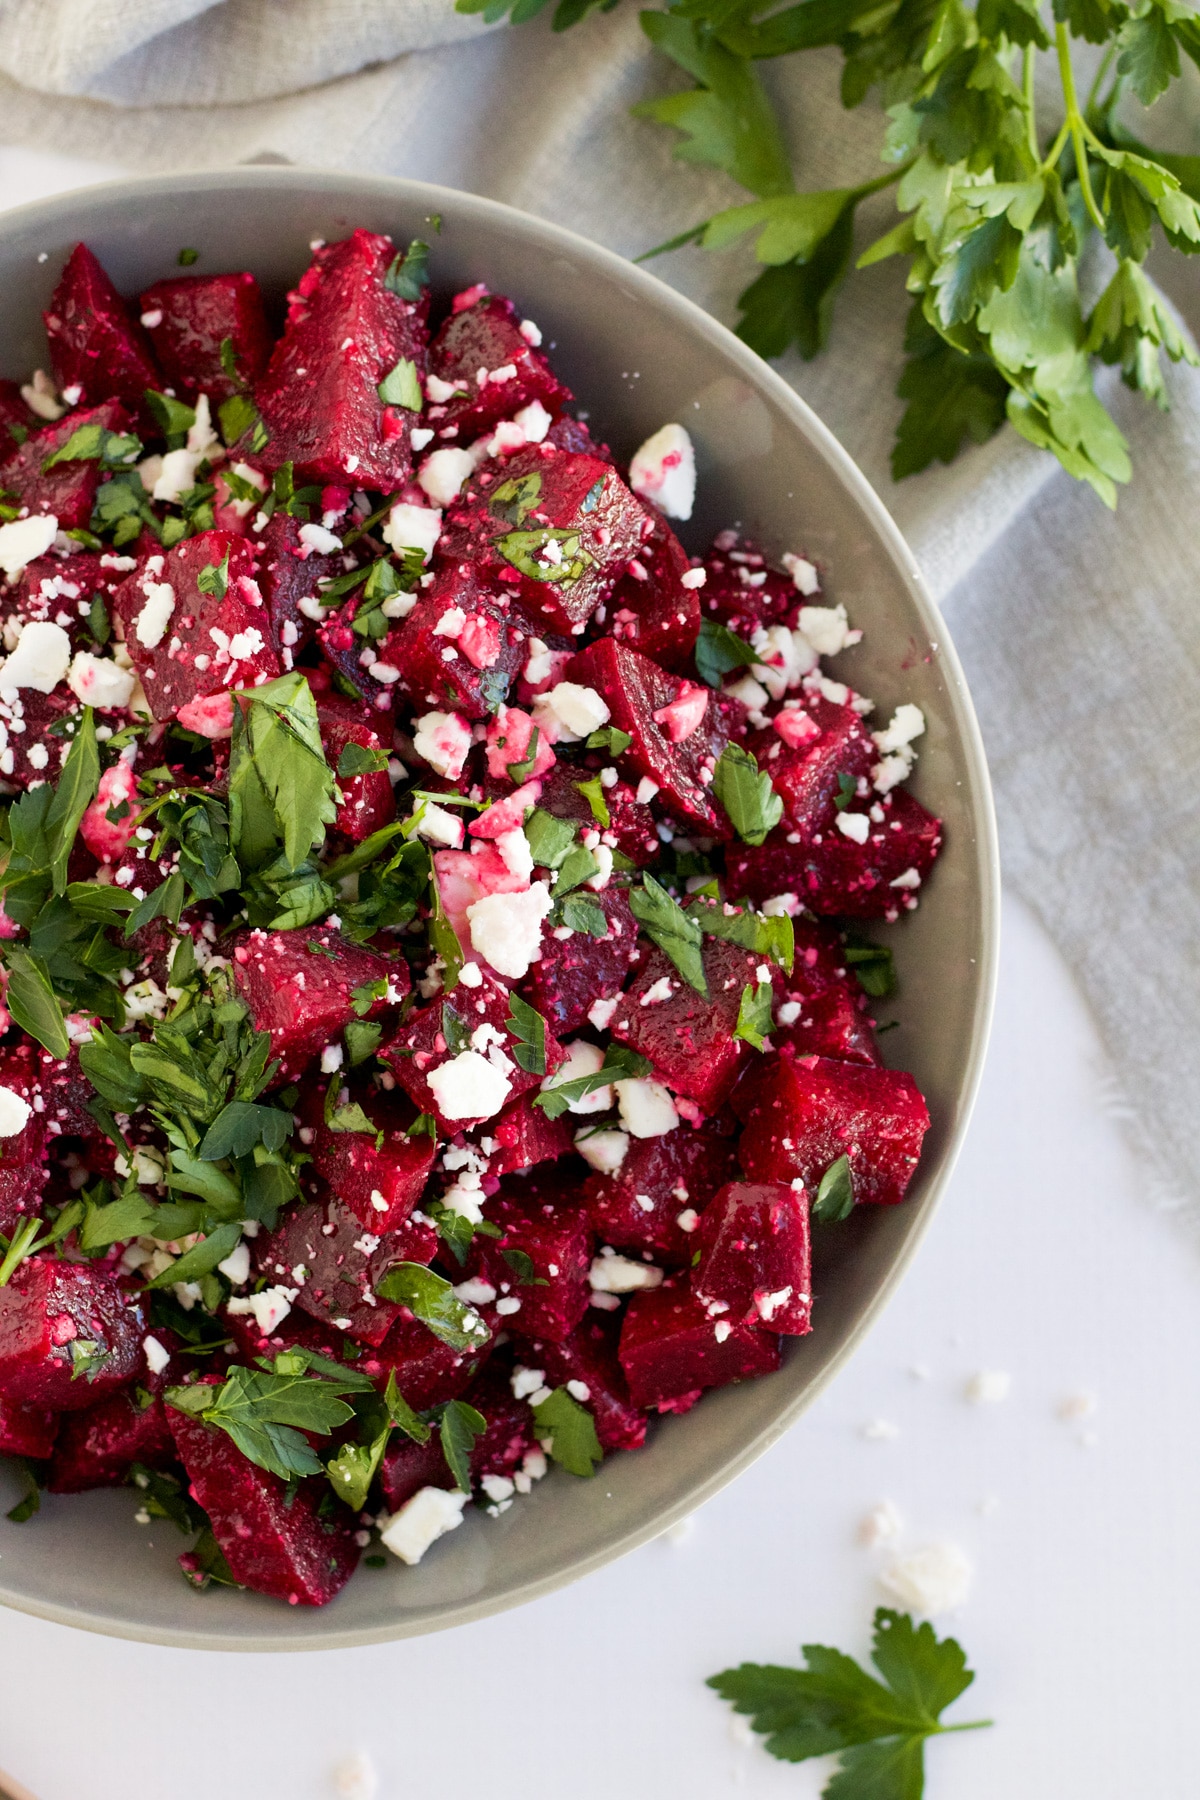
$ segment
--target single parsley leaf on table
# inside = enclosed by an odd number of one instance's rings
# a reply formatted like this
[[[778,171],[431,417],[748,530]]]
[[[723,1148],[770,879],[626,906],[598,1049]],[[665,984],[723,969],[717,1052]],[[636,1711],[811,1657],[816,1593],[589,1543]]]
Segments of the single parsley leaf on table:
[[[920,1800],[924,1792],[924,1745],[930,1737],[991,1726],[990,1719],[945,1726],[940,1716],[975,1680],[961,1647],[954,1638],[938,1639],[930,1623],[915,1625],[911,1616],[880,1607],[874,1614],[872,1659],[883,1683],[847,1655],[823,1645],[804,1644],[805,1669],[746,1663],[711,1677],[707,1684],[750,1720],[769,1754],[792,1763],[838,1752],[840,1766],[824,1789],[825,1800]]]

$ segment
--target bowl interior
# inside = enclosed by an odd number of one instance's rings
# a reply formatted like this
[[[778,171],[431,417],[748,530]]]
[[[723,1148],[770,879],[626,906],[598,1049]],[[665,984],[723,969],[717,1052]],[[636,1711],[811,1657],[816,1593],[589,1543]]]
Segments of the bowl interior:
[[[916,701],[927,717],[914,791],[945,820],[945,850],[919,909],[892,931],[902,990],[881,1009],[901,1025],[883,1039],[890,1061],[912,1071],[927,1097],[934,1124],[908,1201],[898,1209],[865,1209],[845,1225],[819,1233],[815,1332],[792,1343],[778,1375],[710,1395],[688,1416],[659,1421],[644,1451],[612,1457],[591,1482],[556,1472],[497,1520],[474,1513],[416,1569],[361,1570],[340,1598],[318,1614],[227,1590],[198,1596],[181,1580],[175,1559],[185,1544],[165,1522],[139,1529],[130,1489],[43,1500],[37,1519],[19,1526],[0,1518],[0,1602],[85,1628],[194,1647],[284,1649],[370,1642],[437,1629],[518,1603],[584,1573],[656,1534],[726,1483],[795,1419],[864,1331],[912,1252],[947,1176],[967,1120],[983,1057],[994,980],[997,894],[994,827],[981,745],[960,668],[907,549],[869,486],[803,402],[728,332],[656,279],[562,230],[488,201],[416,183],[287,169],[246,169],[111,185],[37,204],[0,217],[0,375],[23,378],[47,358],[40,316],[72,243],[84,237],[126,294],[176,271],[183,246],[198,250],[195,272],[251,268],[276,303],[307,263],[311,239],[340,237],[355,226],[431,240],[434,287],[443,296],[478,280],[512,296],[537,323],[596,434],[624,458],[663,421],[682,421],[697,443],[698,511],[681,535],[699,551],[721,526],[741,525],[775,554],[800,549],[828,566],[828,592],[867,634],[835,670],[876,700],[884,719],[899,701]],[[16,1473],[0,1463],[0,1515],[22,1491]]]

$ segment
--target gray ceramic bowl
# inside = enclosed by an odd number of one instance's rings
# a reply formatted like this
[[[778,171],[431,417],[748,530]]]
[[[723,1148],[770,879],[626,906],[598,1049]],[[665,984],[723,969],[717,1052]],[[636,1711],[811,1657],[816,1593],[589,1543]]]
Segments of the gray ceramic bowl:
[[[568,232],[486,200],[413,182],[276,168],[247,169],[108,184],[0,216],[0,375],[22,377],[47,359],[40,317],[70,246],[85,238],[125,293],[177,272],[180,247],[198,249],[197,272],[251,268],[276,299],[307,264],[311,238],[336,238],[355,226],[432,240],[434,285],[444,294],[479,280],[515,297],[555,347],[555,364],[620,458],[666,420],[683,421],[696,441],[700,474],[697,515],[683,535],[698,550],[723,526],[739,522],[776,553],[801,546],[828,566],[830,591],[867,635],[843,660],[845,672],[884,712],[903,699],[918,702],[928,720],[914,789],[945,821],[946,848],[920,907],[893,935],[903,987],[893,1008],[903,1027],[883,1040],[893,1060],[913,1072],[928,1098],[933,1124],[909,1199],[899,1209],[869,1209],[822,1237],[814,1334],[793,1342],[778,1375],[707,1396],[691,1414],[658,1422],[644,1451],[613,1457],[590,1482],[556,1472],[498,1520],[475,1514],[413,1569],[362,1570],[327,1610],[292,1609],[249,1593],[189,1590],[174,1561],[185,1544],[166,1523],[139,1529],[129,1489],[45,1500],[37,1519],[19,1526],[0,1519],[0,1602],[98,1632],[192,1647],[273,1650],[363,1644],[452,1626],[542,1595],[648,1540],[714,1494],[791,1426],[867,1330],[908,1264],[949,1176],[969,1115],[983,1063],[996,966],[998,877],[993,813],[981,742],[959,663],[909,552],[882,505],[830,433],[776,374],[715,321],[653,277]],[[21,1491],[11,1470],[0,1465],[0,1515]]]

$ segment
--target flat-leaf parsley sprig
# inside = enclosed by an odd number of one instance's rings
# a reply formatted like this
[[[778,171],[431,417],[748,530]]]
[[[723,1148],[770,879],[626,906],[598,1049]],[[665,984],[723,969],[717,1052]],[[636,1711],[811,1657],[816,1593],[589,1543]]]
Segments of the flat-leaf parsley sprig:
[[[892,187],[901,219],[858,256],[856,267],[903,255],[911,301],[898,394],[907,402],[891,457],[897,480],[991,436],[1005,419],[1111,505],[1131,473],[1127,444],[1093,387],[1097,362],[1119,365],[1124,381],[1163,407],[1168,404],[1160,359],[1197,360],[1143,268],[1157,230],[1179,252],[1200,251],[1200,158],[1161,152],[1133,138],[1120,122],[1120,103],[1127,94],[1149,107],[1181,73],[1181,53],[1200,66],[1200,14],[1166,0],[803,0],[778,8],[768,0],[680,0],[639,16],[648,38],[695,85],[637,105],[633,112],[682,134],[677,157],[723,170],[752,197],[692,226],[647,256],[695,243],[717,251],[752,235],[761,273],[741,295],[738,333],[765,357],[793,346],[807,359],[824,347],[835,296],[854,259],[856,208],[871,195]],[[815,192],[798,189],[779,118],[756,69],[759,62],[832,45],[844,53],[840,97],[851,108],[876,90],[888,116],[881,153],[887,172],[857,186]],[[1087,242],[1098,233],[1111,253],[1111,278],[1092,305],[1080,294],[1080,261]],[[521,23],[541,12],[549,0],[456,0],[457,10]],[[1039,116],[1033,79],[1038,52],[1054,68],[1059,90],[1050,120]],[[1094,81],[1081,94],[1074,59],[1079,39],[1104,49]],[[557,0],[555,30],[578,24],[599,0]]]
[[[991,1726],[990,1719],[943,1725],[940,1716],[975,1680],[961,1646],[952,1638],[938,1639],[930,1623],[914,1624],[911,1616],[880,1607],[874,1615],[872,1658],[882,1682],[842,1652],[818,1644],[803,1645],[805,1669],[747,1663],[713,1676],[707,1684],[750,1720],[753,1730],[763,1736],[765,1749],[776,1758],[796,1762],[837,1752],[840,1766],[822,1791],[826,1800],[920,1800],[924,1790],[924,1745],[932,1737]]]

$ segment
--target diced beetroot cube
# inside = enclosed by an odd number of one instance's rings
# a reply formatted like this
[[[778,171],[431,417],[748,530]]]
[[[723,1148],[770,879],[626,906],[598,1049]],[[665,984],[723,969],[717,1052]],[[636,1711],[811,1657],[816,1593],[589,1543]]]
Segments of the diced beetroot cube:
[[[471,719],[485,719],[508,694],[527,658],[528,632],[520,615],[509,615],[504,598],[482,588],[469,566],[456,564],[443,569],[401,625],[377,646],[379,662],[400,672],[400,685],[420,714],[428,708],[456,710]]]
[[[300,1205],[286,1214],[275,1232],[255,1239],[253,1254],[257,1271],[271,1284],[298,1289],[293,1305],[325,1325],[331,1324],[363,1344],[380,1345],[401,1313],[396,1305],[375,1296],[376,1284],[396,1262],[407,1261],[429,1264],[439,1243],[433,1227],[409,1225],[386,1235],[365,1231],[357,1215],[335,1198],[323,1204]]]
[[[542,1340],[522,1343],[519,1356],[524,1365],[541,1369],[547,1385],[553,1388],[579,1382],[588,1390],[586,1398],[576,1395],[593,1416],[599,1442],[604,1450],[631,1450],[640,1448],[645,1441],[646,1421],[642,1412],[633,1404],[617,1351],[619,1324],[611,1315],[586,1317],[573,1334],[560,1344]]]
[[[240,387],[224,370],[221,351],[224,340],[230,339],[234,363],[242,386],[251,385],[267,365],[273,344],[258,283],[251,273],[241,272],[208,276],[184,276],[157,282],[140,295],[141,319],[166,380],[179,397],[190,400],[206,392],[214,409]]]
[[[314,1133],[310,1147],[314,1169],[340,1201],[354,1213],[368,1232],[381,1235],[397,1230],[408,1217],[422,1192],[434,1160],[436,1147],[433,1139],[424,1133],[409,1137],[406,1128],[415,1116],[399,1095],[367,1091],[363,1084],[356,1084],[351,1096],[384,1135],[382,1144],[362,1131],[331,1130],[324,1122],[324,1090],[313,1087],[305,1110],[306,1124]]]
[[[149,1395],[149,1404],[142,1404],[135,1392],[123,1392],[79,1412],[65,1415],[55,1448],[48,1484],[51,1492],[72,1493],[124,1483],[134,1462],[153,1468],[168,1466],[174,1459],[174,1442],[162,1398]]]
[[[544,1110],[534,1105],[531,1097],[527,1092],[508,1104],[488,1129],[499,1147],[489,1162],[489,1173],[497,1177],[571,1154],[574,1148],[573,1135],[565,1116],[551,1120]]]
[[[73,249],[43,318],[48,339],[52,369],[59,387],[78,404],[93,406],[107,400],[121,400],[145,430],[153,430],[153,417],[145,402],[146,389],[162,390],[164,383],[146,336],[93,253],[82,242]]]
[[[560,1037],[583,1025],[594,1002],[616,996],[639,956],[638,929],[623,889],[607,889],[594,896],[608,920],[608,937],[597,939],[580,932],[562,940],[549,933],[544,936],[541,960],[533,966],[526,984],[530,1000]]]
[[[443,324],[429,346],[430,372],[441,382],[453,384],[458,391],[447,400],[438,400],[429,417],[436,422],[439,439],[448,436],[448,427],[458,427],[451,441],[464,445],[536,400],[552,415],[570,403],[573,395],[555,377],[533,334],[522,335],[520,318],[512,301],[500,295],[484,294],[473,304],[453,313]],[[431,400],[442,391],[435,387]]]
[[[778,1050],[788,1045],[798,1058],[818,1056],[877,1066],[880,1059],[863,995],[855,995],[847,983],[837,982],[817,994],[795,995],[787,978],[776,975],[775,1023],[771,1032],[771,1044]]]
[[[390,747],[390,729],[387,734],[388,744],[367,720],[364,709],[342,696],[331,694],[323,697],[318,707],[318,721],[327,761],[335,773],[342,798],[338,805],[335,828],[357,843],[390,822],[395,817],[395,803],[391,780],[386,767],[348,775],[338,773],[341,757],[350,744],[375,753]]]
[[[0,1398],[0,1455],[45,1459],[51,1455],[59,1422],[57,1414]]]
[[[835,831],[838,812],[834,804],[849,783],[853,787],[866,780],[879,755],[861,716],[852,708],[816,698],[805,708],[780,713],[780,720],[817,731],[808,739],[793,725],[793,735],[801,740],[795,748],[772,727],[760,733],[752,746],[785,806],[782,831],[800,833],[800,842],[808,845],[816,834]],[[872,795],[861,802],[850,800],[851,810],[867,810],[876,796]]]
[[[604,788],[603,795],[610,817],[609,825],[602,830],[602,842],[619,851],[638,867],[647,866],[661,855],[661,844],[654,827],[654,821],[646,806],[637,804],[634,788],[620,778],[613,786]],[[539,806],[556,816],[589,827],[596,823],[590,801],[579,789],[580,780],[594,779],[596,771],[564,760],[559,761],[545,776]]]
[[[501,1195],[489,1203],[486,1218],[504,1234],[497,1239],[475,1234],[466,1266],[470,1274],[482,1278],[497,1291],[497,1319],[510,1330],[558,1342],[566,1338],[581,1320],[591,1296],[588,1280],[593,1239],[585,1209],[565,1193],[557,1174],[544,1181],[534,1175],[509,1181]],[[533,1265],[532,1279],[522,1282],[519,1266],[527,1256]],[[505,1251],[521,1253],[509,1261]]]
[[[784,1182],[756,1185],[734,1182],[721,1189],[705,1211],[697,1235],[700,1259],[691,1272],[691,1289],[711,1317],[763,1327],[789,1335],[803,1335],[810,1331],[812,1304],[808,1198]]]
[[[76,550],[66,559],[54,554],[37,559],[26,567],[8,603],[23,621],[46,620],[61,624],[64,617],[69,617],[70,623],[64,627],[71,639],[72,649],[95,650],[86,620],[91,602],[96,595],[108,603],[124,580],[126,571],[111,566],[124,559],[112,555]]]
[[[734,1138],[720,1134],[711,1121],[697,1131],[686,1124],[661,1136],[644,1139],[631,1138],[622,1164],[614,1175],[591,1174],[584,1183],[583,1192],[591,1223],[599,1238],[618,1250],[649,1251],[657,1263],[680,1267],[690,1263],[698,1240],[693,1236],[698,1218],[719,1188],[734,1177],[737,1165]]]
[[[703,615],[749,639],[758,627],[793,622],[803,599],[791,578],[769,568],[761,550],[749,540],[740,539],[734,532],[721,532],[713,551],[705,558],[706,583],[699,593]]]
[[[82,1410],[126,1384],[143,1367],[142,1350],[144,1326],[141,1309],[112,1275],[94,1265],[67,1264],[51,1256],[38,1256],[23,1263],[0,1291],[0,1394],[9,1401],[52,1410]]]
[[[0,456],[4,456],[24,442],[39,423],[37,416],[25,403],[17,383],[9,380],[0,380]]]
[[[442,1452],[440,1435],[436,1427],[426,1443],[420,1444],[398,1432],[394,1436],[381,1462],[379,1480],[386,1506],[391,1511],[396,1511],[424,1487],[453,1489],[457,1484]]]
[[[779,1337],[753,1326],[733,1323],[722,1317],[712,1321],[693,1294],[668,1282],[656,1289],[643,1289],[633,1295],[625,1314],[618,1351],[634,1405],[663,1412],[686,1412],[705,1390],[776,1371],[780,1365]]]
[[[783,1055],[764,1061],[738,1092],[735,1105],[746,1122],[738,1145],[741,1164],[750,1181],[801,1180],[813,1195],[827,1169],[844,1155],[848,1156],[856,1201],[892,1205],[903,1198],[919,1159],[922,1141],[930,1122],[926,1104],[912,1077],[908,1073],[813,1057],[799,1061]]]
[[[637,652],[625,649],[610,637],[592,643],[568,664],[567,680],[596,689],[609,707],[612,725],[628,733],[632,740],[620,762],[657,786],[661,800],[674,814],[714,836],[730,836],[728,820],[711,795],[712,773],[730,735],[727,711],[716,695],[710,695],[694,727],[678,741],[672,741],[665,723],[656,718],[684,692],[683,683]]]
[[[521,1069],[512,1052],[517,1039],[506,1027],[511,1010],[509,990],[492,974],[480,969],[480,982],[473,987],[461,982],[450,995],[411,1012],[397,1037],[380,1052],[418,1109],[433,1114],[441,1128],[452,1134],[493,1117],[517,1096],[540,1085],[543,1076]],[[546,1031],[546,1072],[552,1074],[564,1058],[556,1039]],[[492,1110],[467,1116],[458,1112],[476,1092],[484,1102],[498,1101]],[[445,1088],[438,1072],[469,1055],[475,1062],[461,1065],[461,1076]],[[491,1080],[478,1064],[485,1060],[499,1079]],[[436,1086],[429,1078],[438,1075]]]
[[[294,653],[312,637],[316,625],[301,608],[301,600],[318,599],[320,582],[343,573],[340,557],[311,551],[300,536],[301,521],[278,508],[257,538],[261,556],[257,579],[274,635],[272,641],[281,647],[285,667],[290,666],[286,652]]]
[[[124,631],[126,644],[157,720],[175,718],[208,736],[228,735],[228,729],[207,729],[192,705],[211,695],[226,696],[229,688],[251,687],[282,672],[269,619],[255,576],[255,552],[246,539],[226,532],[208,531],[186,539],[168,551],[153,556],[117,590],[113,604]],[[199,587],[201,577],[218,588],[221,570],[226,570],[226,591],[209,593]],[[231,719],[232,702],[227,701],[223,718]]]
[[[489,465],[477,474],[447,515],[443,546],[448,558],[483,564],[492,576],[505,582],[537,631],[579,636],[641,543],[643,509],[611,466],[592,456],[568,454],[545,443],[517,452],[499,469]]]
[[[95,1097],[95,1091],[80,1066],[78,1048],[73,1045],[66,1061],[59,1061],[42,1049],[37,1054],[37,1081],[44,1103],[44,1115],[48,1137],[75,1136],[96,1139],[103,1135],[87,1104]],[[0,1072],[0,1082],[6,1077]]]
[[[894,921],[902,910],[916,906],[918,890],[928,875],[941,847],[941,823],[900,787],[877,802],[884,815],[882,823],[872,822],[866,842],[860,845],[836,830],[821,834],[821,841],[806,846],[789,844],[781,826],[760,846],[736,845],[729,850],[727,861],[729,887],[759,903],[780,893],[794,893],[806,907],[819,914]]]
[[[0,464],[0,490],[17,497],[30,513],[53,514],[62,530],[88,527],[100,478],[100,466],[96,460],[63,462],[45,470],[44,466],[54,452],[63,447],[80,427],[94,423],[117,433],[130,430],[130,416],[117,401],[109,400],[86,411],[72,412],[59,421],[32,432],[24,443]]]
[[[22,1219],[38,1213],[47,1176],[46,1158],[47,1116],[44,1110],[37,1110],[35,1102],[44,1102],[34,1049],[28,1043],[0,1050],[0,1087],[7,1088],[32,1108],[24,1127],[11,1137],[0,1138],[0,1231],[9,1238]]]
[[[733,1035],[745,986],[755,986],[762,959],[727,940],[705,938],[702,950],[709,992],[707,1000],[682,978],[664,953],[655,948],[648,953],[630,989],[621,998],[609,1024],[612,1035],[650,1059],[657,1077],[676,1093],[696,1101],[706,1113],[714,1113],[728,1094],[747,1045]]]
[[[281,1060],[280,1080],[295,1075],[328,1044],[339,1039],[347,1021],[356,1016],[352,1000],[356,989],[379,982],[387,983],[387,992],[372,1000],[364,1018],[381,1018],[407,994],[411,981],[403,957],[389,958],[364,946],[352,945],[327,926],[278,932],[246,931],[229,942],[235,985],[248,1004],[255,1029],[271,1033],[273,1055]]]
[[[290,299],[287,326],[253,392],[269,436],[261,459],[271,470],[291,460],[298,480],[353,484],[389,494],[404,485],[410,471],[410,431],[418,414],[380,400],[378,389],[402,358],[413,363],[419,376],[424,372],[426,351],[425,302],[407,303],[385,286],[385,277],[396,255],[391,239],[359,229],[342,241],[321,247]]]
[[[585,454],[613,464],[614,460],[610,446],[594,439],[586,424],[568,414],[563,414],[554,420],[547,433],[546,441],[553,444],[555,448],[575,454]]]
[[[463,1399],[478,1410],[487,1422],[486,1430],[475,1440],[471,1457],[472,1478],[477,1481],[488,1475],[510,1476],[535,1442],[532,1410],[527,1401],[517,1399],[512,1392],[510,1367],[506,1361],[489,1362],[464,1393]]]
[[[608,607],[613,637],[628,647],[672,670],[685,670],[691,661],[699,631],[701,615],[700,589],[682,584],[690,566],[687,553],[658,509],[646,508],[648,534],[614,589]]]
[[[328,1508],[329,1486],[317,1477],[291,1485],[247,1460],[224,1431],[170,1408],[169,1421],[194,1497],[208,1515],[213,1533],[236,1581],[255,1591],[296,1604],[319,1606],[328,1603],[342,1589],[356,1565],[360,1553],[354,1541],[355,1518],[343,1507]]]
[[[19,691],[15,711],[16,717],[23,720],[25,728],[19,735],[10,730],[8,749],[13,758],[12,772],[4,778],[23,790],[33,782],[46,780],[45,770],[36,768],[29,760],[29,751],[34,745],[47,746],[55,742],[55,738],[47,735],[48,729],[73,715],[79,715],[82,709],[75,696],[63,684],[47,695],[28,688]],[[0,717],[8,726],[15,709],[0,700]],[[76,857],[82,848],[85,858],[87,851],[78,838],[71,857]],[[72,878],[87,878],[90,868],[79,875],[72,873]]]
[[[373,1352],[369,1352],[356,1366],[384,1386],[389,1372],[394,1371],[399,1391],[412,1408],[419,1412],[460,1396],[474,1377],[491,1347],[490,1343],[480,1351],[459,1352],[442,1342],[419,1320],[404,1313],[395,1323],[381,1345]]]

